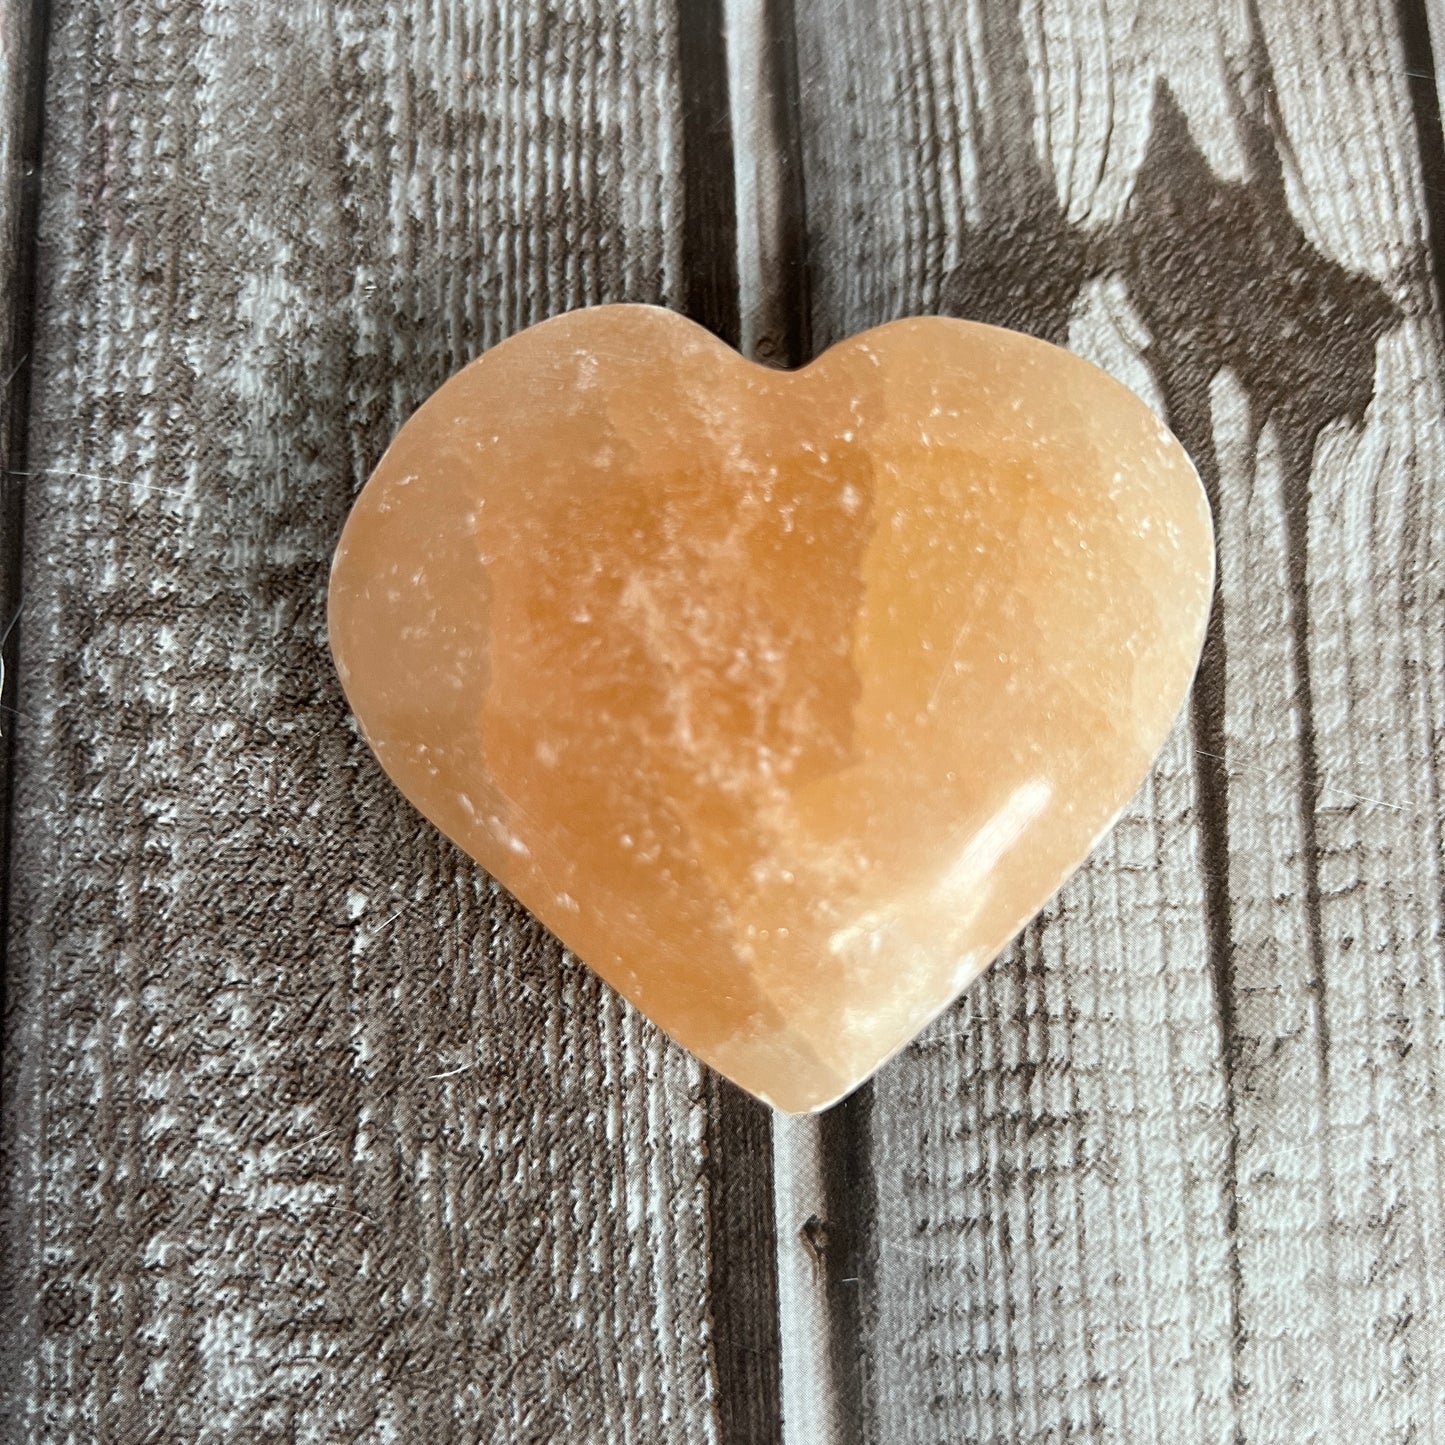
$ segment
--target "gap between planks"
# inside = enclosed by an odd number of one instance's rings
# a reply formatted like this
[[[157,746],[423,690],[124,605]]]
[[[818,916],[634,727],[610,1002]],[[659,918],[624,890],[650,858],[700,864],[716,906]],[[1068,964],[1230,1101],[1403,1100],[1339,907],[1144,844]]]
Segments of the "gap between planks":
[[[18,648],[22,606],[21,561],[35,307],[37,222],[43,140],[43,89],[49,30],[49,7],[45,0],[4,0],[0,5],[0,266],[4,266],[0,297],[0,466],[5,468],[0,480],[0,854],[5,872],[0,884],[0,1018],[5,1017],[8,938],[13,719],[18,715]]]

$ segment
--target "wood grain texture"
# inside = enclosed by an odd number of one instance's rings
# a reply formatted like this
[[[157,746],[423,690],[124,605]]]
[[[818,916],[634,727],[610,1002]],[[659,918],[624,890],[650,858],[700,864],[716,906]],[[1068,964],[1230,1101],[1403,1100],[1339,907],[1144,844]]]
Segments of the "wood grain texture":
[[[1433,1439],[1445,1432],[1437,1361],[1445,1335],[1439,1135],[1443,1119],[1440,794],[1445,545],[1438,485],[1440,339],[1426,241],[1424,189],[1397,13],[1377,4],[1095,7],[1055,0],[1010,7],[932,0],[893,9],[803,2],[798,12],[815,335],[821,343],[904,311],[941,308],[1068,341],[1163,409],[1206,473],[1220,526],[1221,598],[1199,691],[1159,767],[1115,833],[981,986],[877,1081],[864,1126],[872,1181],[846,1205],[870,1230],[863,1290],[866,1435],[888,1441]]]
[[[1256,997],[1298,1013],[1315,1056],[1282,1067],[1260,1060],[1259,1078],[1244,1080],[1261,1139],[1254,1167],[1262,1180],[1289,1144],[1295,1148],[1271,1182],[1293,1178],[1294,1240],[1282,1238],[1279,1203],[1260,1196],[1243,1236],[1267,1258],[1244,1359],[1248,1379],[1282,1384],[1274,1400],[1261,1387],[1247,1403],[1246,1425],[1306,1439],[1327,1434],[1430,1439],[1445,1433],[1445,1383],[1438,1360],[1445,1335],[1445,1188],[1440,1174],[1445,1073],[1445,954],[1442,950],[1441,753],[1445,555],[1439,321],[1423,253],[1424,190],[1407,148],[1413,127],[1390,10],[1324,5],[1308,28],[1286,3],[1262,4],[1261,36],[1274,62],[1284,134],[1293,156],[1299,224],[1314,243],[1374,285],[1393,311],[1350,396],[1348,348],[1332,358],[1330,392],[1303,416],[1257,407],[1251,433],[1256,474],[1275,467],[1287,485],[1282,507],[1257,483],[1262,523],[1287,528],[1294,610],[1296,714],[1304,729],[1300,809],[1310,843],[1305,888],[1269,900],[1277,926],[1303,928],[1313,976],[1302,984],[1276,980],[1269,956],[1250,961]],[[1291,762],[1271,729],[1256,737],[1230,728],[1227,748],[1241,770]],[[1321,125],[1348,105],[1372,119],[1348,148],[1328,144]],[[1290,1287],[1312,1302],[1314,1329],[1281,1326]],[[1244,657],[1235,691],[1263,692],[1266,677]],[[1230,809],[1235,854],[1251,843],[1251,816]],[[1317,1101],[1310,1128],[1290,1127],[1287,1111],[1302,1098]],[[1316,1387],[1321,1357],[1329,1359],[1327,1390]]]
[[[350,729],[325,649],[323,600],[330,550],[350,500],[396,425],[457,365],[523,324],[585,301],[682,299],[676,17],[665,3],[222,3],[108,5],[70,0],[54,16],[29,522],[7,1077],[3,1438],[17,1441],[710,1440],[717,1437],[704,1166],[705,1092],[699,1068],[605,990],[399,800]]]

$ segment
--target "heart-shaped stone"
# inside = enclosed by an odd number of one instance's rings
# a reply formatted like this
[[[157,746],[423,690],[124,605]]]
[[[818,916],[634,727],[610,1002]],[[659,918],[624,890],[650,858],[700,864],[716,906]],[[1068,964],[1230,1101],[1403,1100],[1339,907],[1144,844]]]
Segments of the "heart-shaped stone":
[[[754,1094],[792,1112],[818,1108],[846,1094],[950,1003],[1058,888],[1126,804],[1166,735],[1196,668],[1213,582],[1211,521],[1200,483],[1182,448],[1136,397],[1099,370],[1053,346],[991,327],[937,318],[902,320],[847,341],[795,374],[755,366],[682,317],[652,307],[612,306],[566,314],[501,344],[447,382],[404,427],[360,496],[337,549],[330,594],[331,643],[346,693],[382,766],[420,810],[505,885],[585,961],[682,1044]]]

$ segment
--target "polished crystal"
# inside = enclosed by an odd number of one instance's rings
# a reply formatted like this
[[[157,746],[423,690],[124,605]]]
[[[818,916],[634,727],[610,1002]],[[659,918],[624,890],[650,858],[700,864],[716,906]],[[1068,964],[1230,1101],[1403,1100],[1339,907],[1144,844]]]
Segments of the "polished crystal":
[[[658,309],[620,305],[575,312],[516,335],[452,378],[407,422],[359,498],[337,551],[330,596],[331,642],[347,695],[381,764],[415,805],[520,899],[578,955],[678,1041],[748,1090],[788,1111],[817,1109],[851,1090],[958,995],[1079,864],[1140,783],[1181,705],[1196,666],[1212,587],[1212,529],[1203,491],[1181,446],[1136,397],[1101,371],[1055,347],[995,328],[936,318],[899,321],[844,342],[794,374],[750,364],[689,321]]]

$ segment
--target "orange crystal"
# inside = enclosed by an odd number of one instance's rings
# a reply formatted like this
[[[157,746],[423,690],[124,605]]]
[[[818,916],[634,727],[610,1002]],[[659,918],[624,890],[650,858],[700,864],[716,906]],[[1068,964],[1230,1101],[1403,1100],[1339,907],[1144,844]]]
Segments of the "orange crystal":
[[[1203,491],[1184,450],[1136,397],[1096,368],[1052,346],[1000,329],[939,318],[903,320],[853,338],[794,374],[750,364],[688,320],[649,306],[578,310],[517,335],[453,377],[405,425],[360,496],[336,552],[330,595],[331,644],[347,695],[383,767],[415,805],[520,899],[576,953],[679,1042],[752,1093],[790,1112],[818,1109],[850,1091],[948,1005],[1059,887],[1127,803],[1168,731],[1196,668],[1213,583],[1212,525]]]

